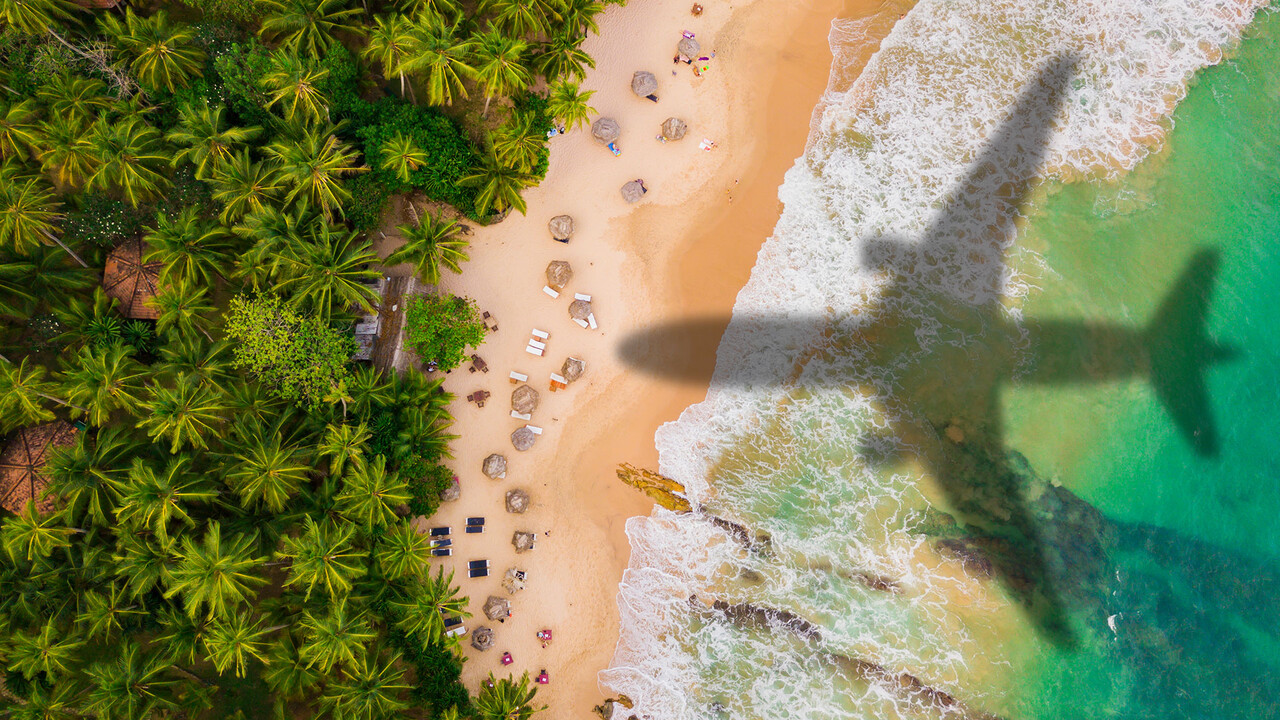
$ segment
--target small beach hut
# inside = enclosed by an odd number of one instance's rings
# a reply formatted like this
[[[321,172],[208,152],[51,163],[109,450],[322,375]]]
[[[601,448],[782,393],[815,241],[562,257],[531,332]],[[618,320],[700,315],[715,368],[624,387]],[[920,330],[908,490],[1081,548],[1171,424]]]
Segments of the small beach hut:
[[[539,393],[532,387],[526,384],[518,387],[513,391],[511,399],[511,405],[513,410],[519,413],[526,414],[533,412],[537,407],[539,403]]]
[[[585,370],[585,361],[572,357],[568,357],[565,361],[561,369],[561,375],[565,378],[566,382],[573,382],[582,376]]]
[[[677,49],[678,54],[691,59],[697,59],[701,51],[700,43],[696,39],[687,37],[682,39],[678,42]]]
[[[491,479],[497,479],[505,477],[507,466],[507,461],[504,455],[493,453],[486,457],[482,464],[482,472]]]
[[[634,203],[640,200],[646,192],[646,190],[642,182],[638,180],[633,180],[624,184],[621,189],[622,196],[627,203]]]
[[[143,262],[144,245],[141,238],[136,237],[124,241],[109,254],[105,263],[102,286],[105,293],[119,302],[119,309],[126,317],[136,319],[156,319],[160,313],[149,302],[158,292],[159,278],[162,262]]]
[[[528,426],[516,429],[510,436],[513,447],[517,450],[522,452],[529,450],[534,444],[537,436]]]
[[[573,235],[575,228],[573,218],[568,215],[559,215],[552,218],[548,223],[548,227],[553,239],[564,242],[567,242]]]
[[[486,651],[492,648],[494,641],[494,631],[485,625],[473,631],[471,641],[472,647],[480,651]]]
[[[569,314],[572,319],[586,321],[592,312],[591,303],[588,301],[577,299],[570,304],[568,310]]]
[[[646,98],[655,94],[658,88],[658,83],[654,74],[646,71],[636,71],[633,75],[631,86],[634,93],[639,97]]]
[[[592,135],[601,143],[607,144],[617,140],[620,135],[620,126],[616,120],[608,117],[599,117],[592,125]]]
[[[669,140],[679,140],[683,138],[687,131],[687,124],[681,119],[674,117],[668,117],[662,124],[661,128],[662,136]]]
[[[508,601],[504,598],[496,596],[489,596],[486,601],[483,607],[483,611],[486,617],[491,620],[505,619],[510,616],[510,606]]]
[[[53,499],[43,497],[50,481],[43,471],[46,463],[55,449],[68,446],[74,443],[77,432],[73,426],[62,421],[20,429],[14,433],[0,455],[0,506],[9,511],[16,514],[22,511],[29,500],[35,502],[37,511],[43,515],[54,509]]]
[[[526,491],[519,489],[508,490],[505,496],[505,506],[508,513],[519,514],[526,512],[530,503],[530,497]]]
[[[547,267],[545,273],[548,285],[557,290],[563,289],[573,277],[573,272],[570,264],[566,261],[557,260],[550,263]]]

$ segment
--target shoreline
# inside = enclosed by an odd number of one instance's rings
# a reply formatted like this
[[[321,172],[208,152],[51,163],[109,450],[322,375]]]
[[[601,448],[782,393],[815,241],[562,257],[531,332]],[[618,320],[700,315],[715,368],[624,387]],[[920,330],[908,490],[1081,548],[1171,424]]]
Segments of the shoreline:
[[[691,17],[687,0],[660,0],[609,9],[585,48],[598,60],[582,87],[597,91],[590,104],[622,125],[622,157],[614,157],[583,128],[552,140],[550,167],[544,184],[527,192],[528,213],[475,231],[463,275],[444,278],[442,290],[471,297],[500,324],[477,353],[490,365],[490,373],[469,373],[465,366],[445,377],[445,388],[454,394],[453,467],[463,488],[460,500],[443,504],[428,524],[454,527],[454,555],[434,564],[453,571],[474,616],[465,622],[463,682],[474,689],[488,675],[548,672],[552,679],[537,699],[557,717],[589,710],[603,699],[596,674],[609,666],[619,634],[618,583],[631,555],[624,523],[632,516],[649,514],[653,501],[616,480],[613,469],[622,461],[656,469],[655,429],[705,397],[709,376],[699,383],[674,383],[630,370],[617,359],[615,345],[630,332],[681,317],[691,310],[727,317],[781,211],[777,188],[806,145],[812,113],[824,94],[832,59],[828,36],[832,19],[872,15],[882,4],[865,0],[808,0],[800,7],[762,0],[734,9],[707,6],[701,17]],[[530,423],[545,429],[532,450],[516,453],[507,436],[525,423],[509,417],[510,371],[525,373],[542,400]],[[711,71],[698,80],[686,65],[672,66],[670,53],[684,28],[696,32],[705,53],[716,52]],[[569,260],[575,276],[556,301],[541,293],[543,271],[550,260]],[[567,390],[548,393],[548,377],[569,354],[587,361],[587,373]],[[574,326],[565,310],[574,293],[589,293],[601,329],[593,333]],[[658,75],[661,101],[655,105],[630,94],[630,73],[645,68]],[[545,222],[564,212],[574,216],[578,231],[567,246],[551,241]],[[673,115],[689,121],[688,136],[662,145],[652,138],[663,118]],[[514,613],[504,623],[486,620],[480,608],[490,594],[509,599]],[[626,206],[616,188],[634,177],[643,177],[652,190],[637,206]],[[492,481],[479,472],[482,459],[494,451],[508,457],[507,478]],[[516,487],[530,492],[531,508],[520,516],[505,512],[505,492]],[[510,566],[526,571],[527,586],[513,596],[501,588],[502,576]],[[470,632],[483,625],[496,633],[494,648],[481,653],[470,646]],[[543,358],[523,351],[534,326],[551,334]],[[537,548],[518,556],[510,542],[513,531],[537,532]],[[489,577],[469,579],[466,561],[490,560]],[[471,516],[487,517],[484,534],[460,533]],[[468,403],[464,397],[480,388],[493,393],[483,409]],[[543,650],[534,634],[541,628],[552,628],[556,641]],[[714,138],[719,149],[705,153],[697,149],[700,137]],[[718,334],[700,350],[714,356]],[[499,658],[509,650],[516,662],[503,668]]]

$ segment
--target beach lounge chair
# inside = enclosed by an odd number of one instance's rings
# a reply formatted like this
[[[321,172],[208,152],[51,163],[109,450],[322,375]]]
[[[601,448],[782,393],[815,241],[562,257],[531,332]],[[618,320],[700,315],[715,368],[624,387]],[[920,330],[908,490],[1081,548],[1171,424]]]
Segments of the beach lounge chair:
[[[483,567],[481,568],[476,568],[468,570],[468,578],[480,578],[489,576],[489,571],[488,567]]]
[[[556,373],[550,373],[550,383],[549,390],[552,392],[562,389],[566,389],[568,385],[564,377]]]
[[[575,318],[573,321],[586,330],[589,326],[588,322],[584,320]]]
[[[528,376],[525,374],[513,371],[509,374],[510,382],[513,384],[518,384],[522,382],[527,382]]]
[[[485,525],[487,520],[483,517],[475,516],[477,517],[469,517],[466,522],[467,526]]]
[[[531,414],[527,413],[520,413],[513,409],[510,413],[511,417],[521,420],[525,421],[529,421],[531,418]]]
[[[441,537],[451,535],[451,527],[447,526],[441,526],[430,529],[430,537]]]
[[[484,567],[486,568],[489,567],[489,562],[486,558],[482,560],[474,560],[468,562],[468,569],[472,569]]]
[[[545,350],[546,344],[537,340],[529,340],[528,344],[541,350]]]
[[[540,427],[529,425],[524,426],[529,429],[533,434],[537,435],[541,435],[543,430]]]
[[[592,296],[587,294],[575,293],[575,300],[582,300],[587,302],[591,302]]]
[[[552,298],[555,299],[559,297],[559,292],[558,292],[545,284],[542,291]]]
[[[533,336],[540,340],[545,341],[549,339],[549,333],[540,329],[534,328],[531,332]]]
[[[590,329],[594,330],[598,329],[598,325],[594,315],[594,313],[589,313],[587,318]]]
[[[467,526],[465,530],[466,534],[474,534],[483,533],[486,527],[482,525],[474,525],[472,526]]]
[[[526,352],[539,357],[543,356],[543,350],[534,346],[531,344],[526,347]]]
[[[436,557],[450,557],[452,554],[452,549],[447,547],[442,548],[436,548],[432,550],[432,555]]]
[[[448,538],[440,538],[431,541],[431,547],[436,548],[442,548],[451,546],[452,540]]]
[[[467,631],[465,626],[459,625],[458,626],[445,632],[444,635],[448,637],[456,637],[460,636],[465,635]]]
[[[449,617],[445,616],[443,620],[443,624],[446,630],[450,629],[459,625],[463,622],[462,618],[456,617]]]

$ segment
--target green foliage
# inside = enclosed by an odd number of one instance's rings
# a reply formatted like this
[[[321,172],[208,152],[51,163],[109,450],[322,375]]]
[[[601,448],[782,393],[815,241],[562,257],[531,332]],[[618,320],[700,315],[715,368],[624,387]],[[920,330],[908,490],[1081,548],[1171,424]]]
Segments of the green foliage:
[[[405,313],[406,333],[406,342],[424,362],[435,361],[440,371],[448,371],[459,366],[465,360],[467,347],[477,347],[483,342],[486,331],[474,301],[456,296],[436,295],[422,295],[409,300]]]
[[[251,299],[241,295],[231,299],[226,328],[227,335],[235,341],[235,366],[246,369],[276,396],[312,409],[317,408],[331,388],[349,377],[348,363],[356,348],[354,339],[348,334],[332,328],[319,317],[303,315],[287,307],[278,297],[268,295]]]
[[[415,453],[402,462],[399,469],[402,476],[408,484],[412,497],[408,504],[412,515],[426,517],[431,517],[440,505],[440,494],[450,486],[454,474],[448,467],[427,459]]]
[[[344,208],[344,215],[354,228],[360,231],[367,232],[375,230],[380,226],[384,210],[393,191],[387,184],[384,176],[372,173],[364,173],[345,184],[351,197]]]
[[[236,43],[218,56],[214,63],[220,83],[232,109],[242,124],[266,126],[275,122],[267,108],[270,103],[270,94],[264,89],[264,79],[271,67],[271,56],[269,51],[253,39],[245,43]]]
[[[147,207],[135,208],[128,203],[99,192],[89,192],[79,196],[78,208],[69,212],[64,222],[64,231],[67,235],[103,248],[113,248],[122,241],[140,234],[143,228],[154,216],[154,211]]]
[[[248,24],[260,19],[264,11],[263,7],[254,0],[177,0],[181,3],[199,11],[206,19],[215,20],[233,20]]]

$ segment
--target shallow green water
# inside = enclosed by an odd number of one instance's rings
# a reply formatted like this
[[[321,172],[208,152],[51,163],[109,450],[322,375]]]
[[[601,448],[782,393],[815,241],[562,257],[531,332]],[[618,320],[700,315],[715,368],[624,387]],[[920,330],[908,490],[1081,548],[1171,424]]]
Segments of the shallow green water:
[[[1280,718],[1280,189],[1280,13],[1260,14],[1231,61],[1203,71],[1175,114],[1176,125],[1165,150],[1113,185],[1071,185],[1054,193],[1025,230],[1023,243],[1040,251],[1051,271],[1025,306],[1028,318],[1065,317],[1143,326],[1196,252],[1215,249],[1220,262],[1212,284],[1208,336],[1236,347],[1237,356],[1208,370],[1207,393],[1220,441],[1217,453],[1198,453],[1143,379],[1049,389],[1021,386],[1005,395],[1010,445],[1026,456],[1039,475],[1052,477],[1102,512],[1108,522],[1105,563],[1111,577],[1100,587],[1085,588],[1101,605],[1072,619],[1093,629],[1092,639],[1078,650],[1046,649],[1037,668],[1019,669],[1023,715],[1038,717]],[[1097,624],[1114,615],[1115,633]]]

